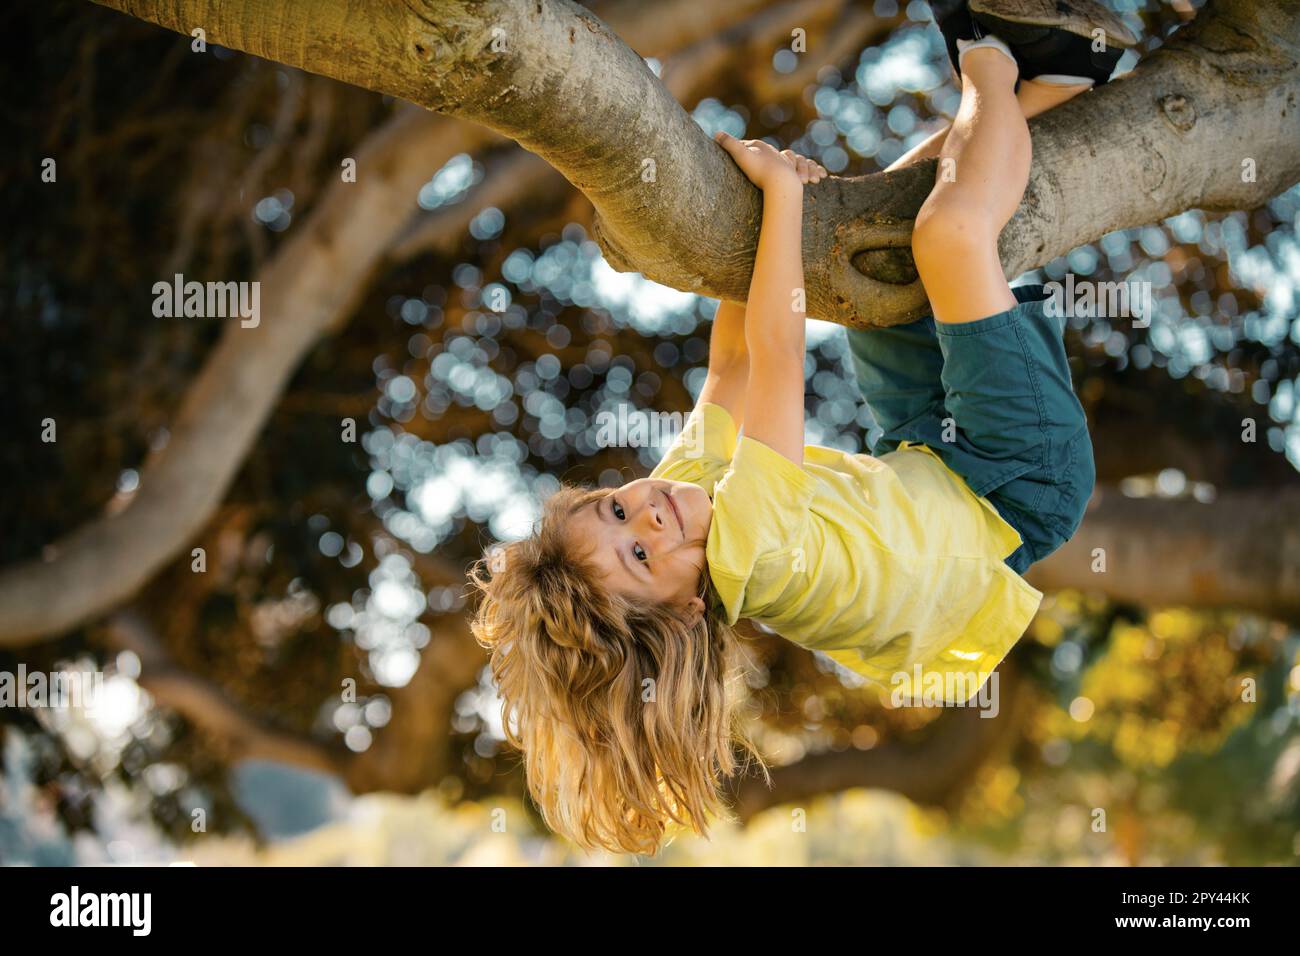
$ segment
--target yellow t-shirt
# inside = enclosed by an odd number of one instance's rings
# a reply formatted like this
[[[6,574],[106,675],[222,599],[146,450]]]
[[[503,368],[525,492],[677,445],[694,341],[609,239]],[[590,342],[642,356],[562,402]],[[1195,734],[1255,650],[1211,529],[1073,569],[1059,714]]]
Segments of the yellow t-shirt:
[[[738,435],[734,420],[720,405],[701,403],[652,475],[701,485],[714,501],[706,553],[711,579],[732,624],[742,617],[760,622],[793,642],[818,651],[872,681],[907,695],[943,685],[946,703],[959,703],[974,695],[1028,626],[1043,596],[1002,560],[1021,544],[1020,537],[987,500],[979,497],[927,447],[908,444],[878,458],[807,445],[802,468],[759,441]],[[919,673],[926,687],[914,684]]]

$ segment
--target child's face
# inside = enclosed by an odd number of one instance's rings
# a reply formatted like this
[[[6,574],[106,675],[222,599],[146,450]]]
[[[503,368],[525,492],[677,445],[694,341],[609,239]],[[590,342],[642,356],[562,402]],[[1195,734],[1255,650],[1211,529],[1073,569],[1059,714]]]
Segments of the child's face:
[[[695,484],[646,477],[626,484],[578,510],[573,519],[572,532],[576,541],[592,547],[591,556],[607,586],[623,596],[699,610],[704,608],[698,597],[701,576],[705,568],[705,547],[712,516],[712,503],[706,492]]]

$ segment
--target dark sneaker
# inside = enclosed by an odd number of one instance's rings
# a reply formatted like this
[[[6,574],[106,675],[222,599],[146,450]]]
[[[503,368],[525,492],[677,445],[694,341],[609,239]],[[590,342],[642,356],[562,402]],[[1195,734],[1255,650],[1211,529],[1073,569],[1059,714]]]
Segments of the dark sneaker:
[[[960,72],[957,39],[973,40],[994,33],[1010,47],[1020,67],[1021,78],[1030,79],[1045,74],[1064,74],[1092,78],[1098,86],[1107,82],[1124,50],[1136,44],[1137,39],[1114,14],[1093,0],[962,0],[956,3],[934,4],[936,20],[944,37],[954,69]],[[1104,39],[1103,50],[1093,51],[1097,39]]]

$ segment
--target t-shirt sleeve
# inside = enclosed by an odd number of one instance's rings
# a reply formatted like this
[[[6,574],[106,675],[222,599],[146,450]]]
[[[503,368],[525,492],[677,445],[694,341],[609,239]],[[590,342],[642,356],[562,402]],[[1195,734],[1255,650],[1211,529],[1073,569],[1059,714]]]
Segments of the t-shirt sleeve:
[[[752,438],[741,436],[730,467],[715,485],[713,523],[706,554],[714,586],[725,605],[729,621],[736,621],[757,565],[762,561],[770,572],[772,562],[793,560],[795,549],[804,546],[816,480],[811,474],[768,446]]]
[[[737,428],[730,414],[721,405],[705,402],[696,405],[681,431],[651,473],[651,477],[690,482],[700,485],[712,495],[714,484],[729,465],[736,448]]]

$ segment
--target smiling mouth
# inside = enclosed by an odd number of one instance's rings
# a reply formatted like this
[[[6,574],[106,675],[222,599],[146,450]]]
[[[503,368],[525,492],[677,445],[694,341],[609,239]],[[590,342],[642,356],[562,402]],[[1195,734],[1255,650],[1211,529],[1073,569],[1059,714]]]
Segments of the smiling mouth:
[[[666,492],[663,492],[682,532],[683,537],[685,537],[685,529],[683,519],[671,495]]]

